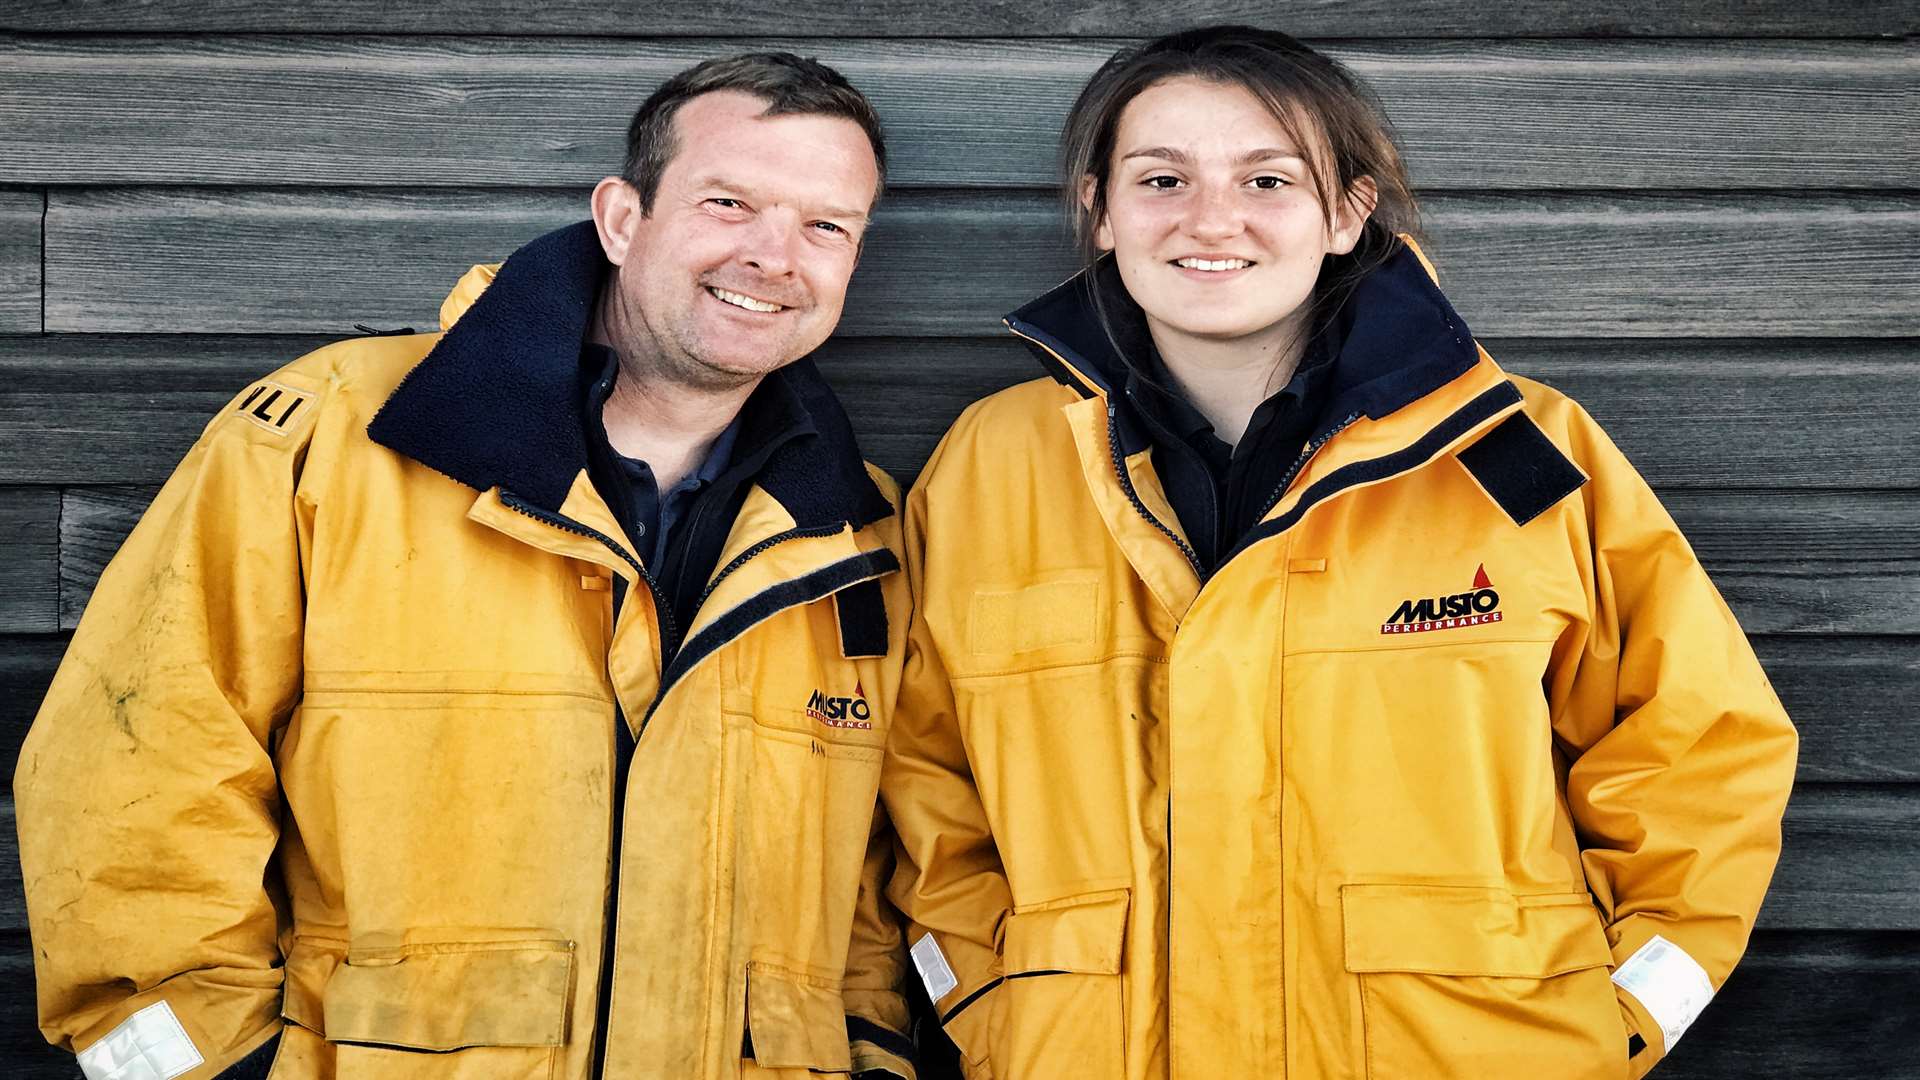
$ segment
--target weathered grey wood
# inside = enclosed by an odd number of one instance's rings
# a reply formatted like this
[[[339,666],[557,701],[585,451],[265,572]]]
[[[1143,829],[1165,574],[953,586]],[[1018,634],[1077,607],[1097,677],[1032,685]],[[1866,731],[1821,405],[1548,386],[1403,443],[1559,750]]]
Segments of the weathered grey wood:
[[[1731,6],[1717,0],[1623,0],[1601,5],[1568,0],[1491,0],[1482,4],[1457,0],[1309,0],[1281,5],[1252,0],[1199,0],[1174,6],[1138,0],[1066,0],[958,5],[930,0],[894,0],[883,5],[842,0],[806,0],[777,6],[740,0],[653,3],[571,0],[529,5],[506,0],[470,0],[427,6],[353,0],[263,6],[242,0],[98,0],[82,4],[50,0],[14,0],[0,15],[0,28],[48,32],[141,31],[489,34],[702,35],[714,32],[855,37],[881,32],[905,36],[1150,36],[1210,22],[1254,24],[1308,37],[1705,36],[1857,37],[1911,32],[1914,15],[1898,3],[1764,0]]]
[[[0,637],[0,771],[0,796],[11,792],[13,767],[23,739],[46,692],[66,645],[66,637],[25,637],[6,635]]]
[[[755,45],[728,39],[636,42],[577,39],[156,38],[0,39],[0,183],[71,184],[589,185],[619,166],[627,121],[640,100],[667,76],[699,59]],[[1645,43],[1445,41],[1339,46],[1330,50],[1376,86],[1394,120],[1421,188],[1911,188],[1917,175],[1907,155],[1888,153],[1884,135],[1907,121],[1908,92],[1920,79],[1920,55],[1898,43]],[[819,52],[873,98],[889,130],[895,186],[1053,186],[1060,124],[1081,85],[1119,43],[1023,41],[882,40],[783,43]]]
[[[38,192],[0,191],[0,334],[37,333],[42,329],[42,223],[45,207],[45,196]]]
[[[1505,368],[1542,379],[1581,400],[1663,495],[1692,488],[1920,488],[1920,426],[1912,422],[1911,403],[1920,399],[1920,347],[1911,342],[1675,341],[1619,342],[1495,338],[1486,345]],[[245,384],[332,339],[324,336],[54,335],[0,341],[0,483],[156,483],[167,475],[216,409]],[[1042,374],[1026,349],[995,323],[977,340],[836,339],[821,353],[821,365],[843,396],[868,457],[910,482],[944,430],[966,405],[990,392]],[[1793,534],[1795,542],[1846,546],[1859,521],[1811,520]],[[1690,534],[1714,523],[1682,518]],[[343,335],[353,315],[339,314],[334,324]]]
[[[22,929],[0,934],[0,1064],[9,1080],[78,1080],[81,1076],[73,1055],[53,1048],[38,1031],[34,974],[30,940]]]
[[[1920,634],[1920,559],[1895,561],[1811,562],[1800,564],[1735,561],[1706,564],[1719,590],[1748,633]]]
[[[1710,198],[1612,195],[1476,195],[1430,199],[1434,255],[1450,297],[1482,337],[1895,336],[1920,334],[1920,308],[1893,300],[1920,287],[1920,265],[1909,254],[1920,237],[1920,198],[1904,195]],[[584,216],[581,196],[562,192],[419,193],[144,189],[71,192],[55,189],[49,207],[46,324],[52,332],[334,332],[352,320],[433,326],[439,301],[453,279],[473,262],[497,260],[534,235]],[[1040,193],[903,194],[883,205],[842,323],[846,334],[988,334],[1001,315],[1059,281],[1071,268],[1052,198]]]
[[[1887,637],[1883,638],[1755,635],[1751,641],[1775,689],[1799,731],[1801,742],[1798,775],[1801,782],[1920,782],[1920,740],[1913,736],[1920,723],[1920,637]]]
[[[62,629],[76,628],[100,574],[142,516],[158,491],[147,488],[102,487],[67,490],[64,495],[60,541],[60,615]]]
[[[9,632],[30,633],[54,631],[58,625],[58,588],[50,586],[49,575],[58,576],[60,494],[56,490],[0,486],[0,626]]]
[[[1795,786],[1783,825],[1783,850],[1759,924],[1772,929],[1887,929],[1920,930],[1920,785],[1835,785],[1802,783]]]

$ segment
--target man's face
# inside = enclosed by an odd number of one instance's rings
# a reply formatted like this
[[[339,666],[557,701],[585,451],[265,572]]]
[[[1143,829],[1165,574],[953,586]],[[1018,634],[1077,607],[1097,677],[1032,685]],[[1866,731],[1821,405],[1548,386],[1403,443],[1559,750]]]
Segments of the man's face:
[[[595,207],[608,257],[617,267],[605,316],[611,342],[622,354],[688,386],[722,390],[745,385],[817,348],[836,326],[877,190],[878,170],[866,132],[851,120],[813,115],[764,116],[766,101],[744,93],[720,90],[686,101],[674,118],[676,151],[662,176],[650,216],[639,214],[637,193],[626,187],[630,212],[603,216],[598,196]]]

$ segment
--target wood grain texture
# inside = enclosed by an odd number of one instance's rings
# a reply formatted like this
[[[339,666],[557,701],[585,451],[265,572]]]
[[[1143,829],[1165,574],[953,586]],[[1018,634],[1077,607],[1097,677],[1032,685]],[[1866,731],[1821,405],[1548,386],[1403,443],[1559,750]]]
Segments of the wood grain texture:
[[[1431,249],[1451,300],[1480,337],[1883,337],[1920,335],[1920,308],[1891,301],[1920,287],[1920,265],[1909,254],[1920,238],[1920,196],[1768,196],[1474,195],[1430,199]],[[432,327],[446,289],[472,263],[498,260],[535,235],[585,216],[582,196],[559,192],[202,191],[169,189],[53,190],[47,221],[46,327],[56,332],[342,332],[352,321]],[[841,326],[846,335],[986,335],[1002,315],[1060,281],[1072,268],[1053,198],[1042,193],[926,193],[899,196],[882,205]]]
[[[0,635],[0,771],[0,794],[11,795],[13,769],[21,744],[42,701],[66,646],[67,636],[28,637]]]
[[[42,329],[42,225],[46,197],[40,192],[0,191],[0,334],[37,333]]]
[[[1175,6],[1138,0],[1034,0],[957,5],[930,0],[892,0],[883,6],[857,0],[805,0],[779,5],[733,0],[646,2],[639,0],[562,0],[532,5],[506,0],[465,0],[428,6],[361,0],[265,5],[239,0],[97,0],[82,4],[52,0],[13,0],[0,14],[0,28],[46,32],[264,32],[547,35],[554,34],[634,35],[775,34],[836,38],[871,35],[877,30],[900,36],[1151,36],[1213,21],[1258,25],[1305,37],[1710,36],[1859,37],[1910,33],[1916,20],[1901,4],[1756,0],[1732,6],[1718,0],[1620,0],[1602,5],[1571,0],[1404,0],[1308,0],[1280,5],[1254,0],[1197,0]]]
[[[1913,738],[1920,716],[1920,637],[1883,638],[1757,635],[1750,639],[1775,689],[1800,733],[1801,742],[1798,769],[1799,782],[1920,782],[1920,739]]]
[[[0,625],[6,632],[31,633],[54,631],[58,625],[58,589],[49,587],[48,574],[58,575],[59,491],[41,488],[0,487]]]
[[[582,39],[113,37],[0,39],[0,182],[28,184],[583,186],[618,168],[631,111],[667,76],[703,58],[765,43],[815,51],[871,96],[889,132],[892,181],[896,187],[1049,187],[1056,184],[1057,133],[1078,89],[1120,42],[853,40],[809,44],[712,39],[635,42]],[[1920,54],[1894,42],[1434,42],[1338,45],[1330,49],[1379,91],[1422,189],[1912,188],[1914,167],[1883,140],[1907,119],[1907,93],[1920,78]]]
[[[1494,338],[1486,346],[1508,370],[1542,379],[1579,399],[1662,494],[1694,489],[1920,488],[1920,426],[1912,423],[1912,402],[1920,399],[1920,342],[1658,341],[1634,342]],[[324,336],[130,335],[53,335],[0,341],[0,483],[71,484],[157,483],[165,478],[214,412],[247,383],[332,339]],[[995,324],[988,339],[838,338],[821,350],[820,363],[853,416],[865,455],[910,483],[948,425],[971,401],[1042,373],[1025,348]],[[1858,520],[1807,520],[1792,533],[1796,543],[1850,549]],[[1707,519],[1682,517],[1687,531],[1720,527]]]

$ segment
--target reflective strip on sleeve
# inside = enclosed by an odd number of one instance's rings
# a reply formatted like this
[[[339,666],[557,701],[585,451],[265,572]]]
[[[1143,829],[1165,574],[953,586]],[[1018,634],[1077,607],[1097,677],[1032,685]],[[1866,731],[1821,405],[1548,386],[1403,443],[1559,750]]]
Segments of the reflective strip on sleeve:
[[[929,1001],[935,1003],[958,986],[958,980],[932,934],[928,932],[912,945],[911,956],[929,996]]]
[[[134,1013],[110,1032],[78,1055],[78,1063],[87,1080],[171,1080],[202,1064],[204,1059],[187,1035],[167,1002],[159,1001]]]
[[[1693,958],[1677,945],[1655,934],[1612,974],[1612,982],[1634,996],[1661,1028],[1664,1036],[1664,1053],[1671,1053],[1674,1046],[1712,999],[1714,991],[1708,974]]]

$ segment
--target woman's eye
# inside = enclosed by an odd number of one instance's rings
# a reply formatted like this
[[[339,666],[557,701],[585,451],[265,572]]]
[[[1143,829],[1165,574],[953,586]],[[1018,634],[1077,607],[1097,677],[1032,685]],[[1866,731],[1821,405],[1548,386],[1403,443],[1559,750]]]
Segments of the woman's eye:
[[[1155,175],[1145,179],[1141,182],[1150,188],[1162,190],[1171,190],[1180,186],[1181,182],[1178,178],[1168,175]]]
[[[1275,190],[1287,186],[1288,182],[1284,177],[1267,175],[1254,178],[1252,182],[1259,190]]]

